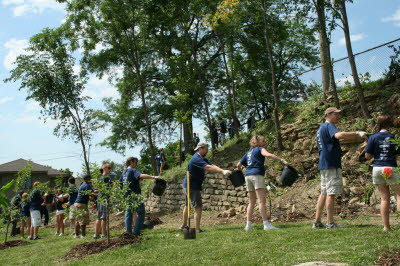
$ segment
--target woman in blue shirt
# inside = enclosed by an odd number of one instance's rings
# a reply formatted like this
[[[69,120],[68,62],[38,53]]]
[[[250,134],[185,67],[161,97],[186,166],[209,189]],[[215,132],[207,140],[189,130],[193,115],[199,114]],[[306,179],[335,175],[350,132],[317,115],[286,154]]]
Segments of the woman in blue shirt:
[[[245,228],[246,232],[252,230],[252,221],[253,213],[257,198],[259,199],[259,209],[263,220],[264,230],[277,229],[277,228],[271,225],[268,220],[266,208],[266,188],[264,179],[265,169],[264,165],[265,157],[281,161],[284,165],[288,164],[286,161],[273,154],[269,153],[265,148],[265,139],[263,136],[255,135],[251,138],[250,143],[251,149],[245,153],[241,160],[237,164],[238,168],[246,167],[246,171],[245,175],[246,185],[249,197],[249,203],[247,209],[247,220]]]
[[[400,152],[400,147],[396,147],[391,141],[396,138],[393,134],[389,133],[387,129],[392,125],[390,115],[379,115],[377,123],[379,132],[370,136],[368,143],[365,149],[365,155],[368,160],[374,158],[373,171],[373,183],[378,186],[381,197],[381,204],[380,211],[384,227],[384,231],[389,231],[390,229],[389,219],[390,199],[390,192],[389,185],[394,191],[397,204],[397,211],[400,211],[400,188],[399,190],[400,174],[395,173],[397,165],[396,157]]]

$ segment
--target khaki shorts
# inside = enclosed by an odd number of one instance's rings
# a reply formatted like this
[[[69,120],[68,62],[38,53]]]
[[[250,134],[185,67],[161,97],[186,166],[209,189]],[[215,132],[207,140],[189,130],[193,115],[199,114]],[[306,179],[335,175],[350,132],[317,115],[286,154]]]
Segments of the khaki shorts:
[[[69,219],[72,220],[76,219],[76,209],[74,205],[71,205],[71,207],[70,205],[68,209],[69,213]]]
[[[86,204],[78,203],[74,203],[74,204],[76,211],[76,221],[81,225],[87,225],[90,223],[88,205]]]
[[[321,178],[321,194],[326,195],[335,195],[342,194],[343,187],[342,174],[342,170],[339,168],[335,169],[330,169],[320,170]]]
[[[397,173],[395,173],[397,169],[398,170],[396,167],[380,167],[374,166],[372,172],[373,184],[379,185],[377,184],[383,184],[392,185],[399,184],[400,180],[400,175]],[[388,179],[383,175],[383,172],[384,168],[391,168],[393,173],[392,176],[392,178]]]
[[[39,210],[32,210],[30,211],[31,221],[31,226],[33,227],[37,227],[41,226],[41,215]]]
[[[247,191],[254,191],[261,188],[266,188],[264,177],[265,176],[259,175],[254,175],[250,176],[245,176],[245,179]]]

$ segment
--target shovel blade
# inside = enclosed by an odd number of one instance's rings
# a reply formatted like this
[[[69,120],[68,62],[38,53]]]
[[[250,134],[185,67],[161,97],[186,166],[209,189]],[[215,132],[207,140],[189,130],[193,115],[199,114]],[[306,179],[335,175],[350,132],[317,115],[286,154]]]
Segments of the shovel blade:
[[[196,232],[195,228],[185,228],[183,231],[185,241],[187,239],[196,239]]]

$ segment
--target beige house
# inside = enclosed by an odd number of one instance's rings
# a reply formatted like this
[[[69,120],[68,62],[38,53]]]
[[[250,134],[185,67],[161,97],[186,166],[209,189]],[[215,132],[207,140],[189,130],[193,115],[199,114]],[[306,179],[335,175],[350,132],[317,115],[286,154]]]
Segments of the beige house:
[[[55,179],[58,177],[63,177],[66,182],[70,175],[70,174],[56,170],[50,167],[38,164],[31,161],[32,170],[31,177],[25,185],[25,189],[29,192],[32,188],[32,185],[35,181],[44,182],[50,181],[50,186],[55,186]],[[27,165],[28,161],[23,159],[19,159],[6,163],[0,165],[0,188],[6,184],[16,177],[17,173]],[[11,197],[16,193],[12,190],[7,192],[7,197]]]

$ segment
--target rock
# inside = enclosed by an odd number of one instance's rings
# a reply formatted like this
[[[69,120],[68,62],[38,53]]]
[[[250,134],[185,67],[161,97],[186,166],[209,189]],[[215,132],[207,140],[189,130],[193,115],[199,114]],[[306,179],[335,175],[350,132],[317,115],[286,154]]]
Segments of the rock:
[[[400,96],[399,94],[395,94],[390,97],[390,98],[387,102],[388,113],[395,114],[399,112],[400,108]]]
[[[311,140],[309,139],[307,139],[303,142],[301,150],[305,151],[310,150]]]
[[[359,198],[357,197],[355,197],[351,199],[350,200],[348,204],[351,205],[352,205],[359,201]]]
[[[351,187],[350,190],[350,192],[356,195],[359,195],[363,193],[364,192],[363,188],[359,187]]]

